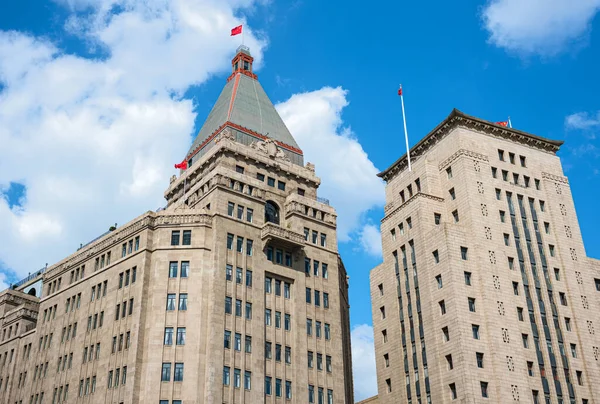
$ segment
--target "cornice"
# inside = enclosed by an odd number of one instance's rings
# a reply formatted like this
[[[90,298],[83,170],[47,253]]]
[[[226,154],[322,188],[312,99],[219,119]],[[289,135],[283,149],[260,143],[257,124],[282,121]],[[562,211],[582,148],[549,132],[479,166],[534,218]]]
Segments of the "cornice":
[[[563,176],[560,176],[544,172],[542,172],[542,178],[545,179],[558,183],[566,184],[568,185],[569,183],[568,178]]]
[[[445,160],[440,163],[438,167],[441,172],[444,169],[449,165],[460,157],[465,156],[479,161],[486,162],[490,162],[487,156],[476,152],[464,149],[460,149]]]
[[[504,127],[481,119],[467,115],[458,110],[454,109],[449,116],[428,134],[423,138],[410,150],[411,158],[411,163],[418,160],[422,156],[445,137],[449,132],[458,127],[463,127],[485,135],[521,144],[547,153],[556,154],[563,142],[543,138],[521,131],[511,128]],[[401,172],[407,168],[408,163],[406,154],[405,154],[385,170],[377,175],[388,182]]]
[[[433,200],[437,202],[443,202],[445,198],[438,197],[433,195],[427,194],[420,192],[418,192],[402,204],[396,207],[393,202],[384,206],[385,215],[381,221],[383,223],[400,210],[407,206],[420,197],[427,199]]]

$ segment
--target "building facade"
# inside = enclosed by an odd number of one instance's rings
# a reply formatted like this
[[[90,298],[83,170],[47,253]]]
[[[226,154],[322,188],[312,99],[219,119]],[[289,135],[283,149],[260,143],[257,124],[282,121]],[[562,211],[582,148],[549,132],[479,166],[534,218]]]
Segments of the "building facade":
[[[232,64],[233,72],[186,158],[189,167],[172,178],[165,195],[168,207],[156,212],[148,212],[82,247],[76,253],[38,272],[22,283],[0,294],[2,337],[0,344],[0,403],[150,403],[163,404],[222,403],[292,403],[353,404],[347,274],[337,250],[335,210],[316,193],[320,182],[311,163],[303,164],[303,155],[252,72],[252,58],[247,48],[240,48]]]
[[[507,403],[512,402],[564,404],[600,404],[600,334],[595,333],[600,324],[600,261],[586,257],[568,179],[564,176],[557,152],[562,143],[542,138],[475,118],[454,110],[446,119],[411,149],[412,172],[408,170],[406,154],[380,175],[387,183],[385,215],[381,223],[383,262],[371,271],[370,282],[379,395],[372,402],[385,403]]]

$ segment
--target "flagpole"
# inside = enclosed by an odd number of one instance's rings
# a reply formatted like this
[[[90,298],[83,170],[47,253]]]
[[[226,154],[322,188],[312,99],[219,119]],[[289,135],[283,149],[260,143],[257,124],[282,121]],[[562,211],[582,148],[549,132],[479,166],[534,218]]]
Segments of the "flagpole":
[[[403,98],[402,86],[400,84],[400,93],[402,109],[403,119],[405,138],[408,162],[408,167],[409,171],[412,171],[411,164],[410,153],[408,137],[407,130],[406,119],[405,114],[405,110]]]
[[[511,120],[509,115],[508,120],[509,129],[510,128],[512,128],[512,125]]]

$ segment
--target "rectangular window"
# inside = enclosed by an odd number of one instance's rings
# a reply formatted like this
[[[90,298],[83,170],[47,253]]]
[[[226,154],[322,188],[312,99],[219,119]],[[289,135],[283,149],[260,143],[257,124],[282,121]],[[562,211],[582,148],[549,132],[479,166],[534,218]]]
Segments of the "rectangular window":
[[[169,265],[169,278],[175,278],[177,277],[178,267],[178,262],[170,262]]]
[[[565,316],[565,327],[567,331],[571,331],[571,323],[570,318],[566,318]]]
[[[309,385],[308,398],[308,400],[310,404],[314,404],[315,402],[314,391],[314,387],[313,385]]]
[[[275,313],[275,328],[281,328],[281,312],[277,311]]]
[[[528,335],[526,334],[522,334],[522,340],[524,349],[525,348],[529,348],[528,337]]]
[[[164,345],[172,345],[173,343],[173,327],[167,327],[165,328],[164,337]]]
[[[243,237],[239,237],[238,235],[237,240],[236,250],[238,253],[242,253],[243,251]]]
[[[468,248],[466,247],[461,246],[460,248],[461,252],[461,256],[462,260],[467,260],[468,258]]]
[[[237,219],[242,220],[244,216],[244,207],[242,205],[238,205],[237,212]]]
[[[239,333],[235,333],[234,344],[234,350],[239,352],[240,350],[241,352],[241,334]]]
[[[451,200],[455,200],[456,199],[455,190],[456,189],[452,188],[448,191],[450,196]]]
[[[232,298],[228,296],[226,297],[225,298],[225,313],[227,314],[231,314],[232,312]]]
[[[266,376],[265,379],[265,394],[268,395],[272,395],[272,379],[270,376]]]
[[[272,357],[272,343],[267,341],[265,343],[265,358],[267,359],[271,359]]]
[[[517,307],[518,320],[520,321],[524,321],[523,310],[523,308],[519,307]]]
[[[170,381],[171,369],[171,363],[164,363],[162,364],[161,381]],[[111,386],[111,378],[112,370],[109,374],[109,389]]]
[[[452,356],[453,355],[449,354],[445,356],[445,357],[447,364],[447,368],[448,370],[452,370],[453,368],[453,363]]]
[[[281,280],[277,279],[275,281],[275,295],[277,296],[281,296]]]
[[[273,187],[275,186],[275,180],[274,178],[268,177],[267,180],[267,185]]]
[[[315,328],[316,334],[315,332],[316,338],[321,338],[321,324],[323,324],[319,321],[316,321],[315,324]]]
[[[242,315],[242,302],[240,299],[236,299],[235,306],[235,314],[237,317],[241,317]]]
[[[314,276],[318,276],[319,274],[319,261],[315,260],[313,260],[313,272]]]
[[[172,231],[171,236],[171,245],[175,246],[180,244],[180,231],[176,230],[178,231]]]
[[[227,330],[225,330],[224,335],[224,348],[229,349],[231,348],[231,331]]]
[[[306,288],[306,303],[310,304],[311,302],[312,296],[312,292],[311,288]]]
[[[223,385],[228,386],[230,385],[230,367],[226,366],[223,369]]]
[[[290,299],[291,294],[290,291],[291,286],[290,283],[286,282],[284,282],[284,298],[289,299]]]
[[[442,328],[444,342],[448,342],[450,340],[449,335],[449,330],[447,326]]]
[[[248,287],[252,287],[252,271],[250,270],[246,270],[246,286]]]
[[[179,345],[185,345],[186,335],[186,328],[184,327],[178,327],[177,330],[176,344]]]
[[[441,315],[445,315],[446,313],[445,301],[444,300],[440,300],[442,301],[439,301],[439,305],[441,313]]]
[[[481,386],[481,391],[482,397],[487,398],[488,396],[488,384],[489,383],[481,381],[483,382],[480,382]]]
[[[265,277],[265,293],[269,293],[269,295],[272,291],[272,279],[269,277]]]
[[[305,258],[305,274],[306,276],[310,276],[311,272],[311,260],[309,258]]]
[[[478,340],[479,339],[480,339],[479,329],[479,325],[472,324],[472,330],[473,338]]]
[[[501,200],[501,190],[497,188],[496,187],[495,192],[496,198],[497,200]]]
[[[251,353],[252,351],[252,337],[250,336],[245,336],[245,352],[247,353]]]
[[[518,296],[519,294],[519,284],[520,283],[512,281],[514,282],[512,282],[513,286],[513,291],[514,295]]]
[[[281,344],[276,344],[275,347],[275,359],[277,362],[281,362]]]
[[[232,250],[233,248],[233,243],[234,235],[229,233],[227,235],[227,248],[228,250]]]
[[[320,233],[320,239],[321,245],[322,247],[326,247],[327,241],[327,235],[324,233]]]
[[[286,399],[291,400],[292,396],[292,382],[290,381],[286,381]]]
[[[476,355],[476,360],[478,368],[483,368],[484,366],[483,357],[484,359],[484,354],[479,352],[477,352]]]
[[[275,254],[275,260],[276,264],[282,264],[283,262],[283,251],[279,249],[276,249]]]
[[[287,346],[285,348],[285,363],[287,364],[291,364],[291,347]]]
[[[448,180],[449,179],[453,178],[452,169],[453,168],[449,167],[446,170]]]
[[[249,371],[245,371],[244,374],[244,389],[247,390],[251,390],[251,372]]]
[[[471,272],[466,272],[465,270],[464,274],[465,284],[466,285],[470,286],[471,284]]]
[[[433,257],[436,264],[439,263],[439,255],[438,250],[436,250],[432,252]],[[441,279],[441,276],[440,277]]]
[[[278,189],[284,191],[285,189],[285,184],[286,186],[285,182],[279,181],[278,182]]]
[[[317,244],[318,234],[318,232],[313,230],[312,233],[312,242],[313,244]]]
[[[314,304],[316,307],[320,307],[320,291],[316,290],[315,291]]]
[[[576,344],[570,344],[571,353],[573,358],[577,358]]]
[[[252,318],[252,303],[248,302],[246,302],[245,307],[245,316],[246,320],[251,320]]]
[[[270,326],[272,324],[271,315],[271,309],[265,309],[265,325]]]
[[[323,295],[324,308],[329,308],[329,298],[328,293],[324,292]]]
[[[231,202],[228,202],[228,216],[229,216],[233,217],[234,213],[235,204]]]
[[[308,351],[308,354],[307,359],[308,363],[307,364],[308,368],[313,368],[314,364],[314,354],[312,351]]]
[[[284,317],[284,327],[285,331],[290,331],[291,327],[291,315],[286,313]]]
[[[236,283],[238,284],[242,284],[243,272],[242,268],[238,267],[236,269]]]
[[[307,335],[310,336],[312,335],[312,319],[307,319],[306,327],[307,331]]]
[[[184,364],[182,363],[175,363],[174,377],[174,381],[176,382],[180,382],[183,381],[184,371]]]
[[[184,230],[183,233],[182,245],[191,245],[191,230]]]

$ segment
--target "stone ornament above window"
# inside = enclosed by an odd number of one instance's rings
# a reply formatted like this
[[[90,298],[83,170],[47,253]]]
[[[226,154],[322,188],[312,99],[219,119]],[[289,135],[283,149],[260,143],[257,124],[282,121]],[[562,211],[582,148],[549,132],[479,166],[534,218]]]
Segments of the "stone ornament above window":
[[[276,142],[272,139],[269,138],[264,141],[256,141],[251,143],[250,147],[269,156],[270,158],[275,160],[287,162],[291,162],[291,161],[280,147],[277,146]]]

